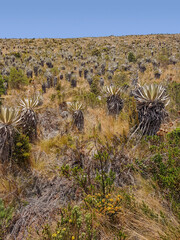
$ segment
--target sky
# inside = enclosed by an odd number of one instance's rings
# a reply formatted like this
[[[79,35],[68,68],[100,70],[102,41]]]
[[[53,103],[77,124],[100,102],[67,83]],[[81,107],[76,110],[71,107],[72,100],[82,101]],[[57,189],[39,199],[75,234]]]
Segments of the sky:
[[[168,34],[180,33],[180,0],[98,0],[32,0],[0,0],[0,38],[66,38],[89,37],[97,37],[115,35],[113,36],[134,35],[155,34],[170,33]]]

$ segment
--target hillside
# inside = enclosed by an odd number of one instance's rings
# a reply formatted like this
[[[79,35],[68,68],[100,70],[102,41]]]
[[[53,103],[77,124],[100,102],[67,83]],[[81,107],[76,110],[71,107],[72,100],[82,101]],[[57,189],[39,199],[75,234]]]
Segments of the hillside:
[[[72,239],[101,240],[109,239],[116,240],[171,240],[180,239],[180,160],[179,156],[180,142],[180,34],[168,35],[157,35],[90,38],[62,39],[0,39],[0,101],[1,105],[0,120],[0,239],[45,239],[68,240]]]

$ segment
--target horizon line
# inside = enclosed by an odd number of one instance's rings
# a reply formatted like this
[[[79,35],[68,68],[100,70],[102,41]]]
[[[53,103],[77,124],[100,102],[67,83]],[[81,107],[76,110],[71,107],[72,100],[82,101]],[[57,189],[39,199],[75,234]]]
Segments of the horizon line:
[[[111,34],[113,35],[99,36],[92,36],[76,37],[9,37],[11,38],[7,37],[0,37],[0,39],[8,39],[6,40],[13,39],[32,39],[30,40],[35,39],[71,39],[88,38],[101,38],[116,37],[120,37],[137,36],[141,36],[158,35],[176,35],[180,34],[180,32],[178,33],[159,33],[137,34],[131,34],[119,35],[115,35]]]

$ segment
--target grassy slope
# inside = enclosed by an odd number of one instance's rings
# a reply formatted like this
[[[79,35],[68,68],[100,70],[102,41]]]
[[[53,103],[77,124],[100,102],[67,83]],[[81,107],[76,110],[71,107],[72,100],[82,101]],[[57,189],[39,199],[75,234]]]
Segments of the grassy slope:
[[[127,136],[130,128],[128,118],[129,114],[132,109],[132,105],[126,105],[120,116],[116,119],[107,115],[105,101],[92,100],[90,96],[86,97],[84,93],[89,91],[89,83],[82,77],[78,79],[78,87],[74,89],[70,88],[70,83],[63,79],[61,82],[61,90],[59,92],[53,88],[48,90],[43,96],[43,104],[38,113],[44,115],[49,107],[50,111],[57,111],[59,102],[65,97],[65,101],[72,101],[76,99],[80,99],[87,104],[85,112],[85,129],[83,133],[79,133],[69,128],[70,120],[63,120],[58,114],[46,121],[48,127],[54,124],[55,118],[59,119],[56,123],[61,134],[49,139],[47,139],[40,134],[41,127],[39,125],[39,139],[36,143],[32,145],[31,156],[29,163],[30,169],[27,174],[24,169],[15,166],[16,174],[9,170],[8,166],[0,166],[0,197],[4,198],[6,204],[14,202],[17,207],[30,203],[32,197],[36,198],[37,193],[33,193],[30,199],[27,195],[31,193],[31,187],[34,183],[34,175],[40,179],[48,179],[52,181],[55,176],[59,176],[59,172],[56,167],[61,167],[63,163],[71,164],[71,159],[79,157],[79,152],[83,151],[84,155],[89,159],[96,150],[94,142],[98,137],[102,140],[103,144],[107,142],[112,145],[111,139],[115,135],[123,135]],[[112,188],[111,196],[114,200],[119,193],[124,197],[121,203],[122,210],[114,220],[103,214],[95,207],[86,207],[81,199],[85,199],[84,190],[77,184],[75,195],[76,197],[70,200],[71,206],[79,205],[83,216],[90,212],[94,218],[90,227],[100,233],[100,239],[179,239],[180,235],[178,230],[179,226],[177,215],[172,208],[172,199],[166,198],[157,181],[152,180],[151,174],[143,174],[141,168],[136,160],[148,159],[152,154],[150,149],[153,144],[149,141],[147,146],[142,143],[136,144],[136,142],[126,143],[123,149],[123,153],[127,156],[129,166],[121,167],[126,170],[133,168],[134,169],[127,178],[121,186]],[[53,72],[56,74],[65,73],[79,66],[84,61],[79,59],[70,61],[61,58],[60,50],[68,50],[70,54],[75,55],[74,49],[77,48],[76,52],[82,51],[84,57],[91,56],[93,48],[98,48],[100,52],[104,52],[106,56],[110,56],[110,59],[103,57],[98,57],[97,61],[104,62],[101,58],[106,58],[106,67],[110,66],[112,55],[108,52],[104,48],[108,46],[114,46],[116,54],[120,57],[118,61],[120,65],[124,63],[127,58],[128,52],[132,51],[140,60],[145,57],[150,57],[153,49],[155,56],[152,57],[159,60],[162,73],[159,79],[154,80],[154,69],[151,63],[146,63],[146,71],[143,73],[139,72],[139,83],[141,84],[153,82],[162,83],[172,89],[172,82],[180,83],[180,61],[176,65],[168,64],[162,58],[162,46],[167,49],[171,49],[171,54],[176,55],[176,58],[180,58],[177,47],[174,43],[178,43],[180,35],[151,35],[147,36],[134,36],[99,38],[65,39],[37,39],[33,40],[23,39],[16,39],[0,40],[0,47],[4,55],[14,52],[20,52],[22,61],[30,55],[38,59],[42,56],[45,57],[55,56]],[[33,77],[35,84],[31,84],[23,89],[18,90],[10,89],[5,97],[4,104],[12,106],[16,106],[17,96],[22,96],[33,93],[36,90],[41,90],[41,83],[45,80],[44,73],[47,68],[46,64],[42,70],[44,72],[37,77]],[[178,116],[177,111],[178,107],[178,103],[173,97],[173,93],[169,90],[171,97],[171,104],[167,107],[174,126],[165,125],[164,129],[170,132],[178,126]],[[58,210],[51,213],[49,224],[53,234],[55,231],[56,221],[61,218],[61,211]],[[70,229],[74,235],[77,234],[77,227],[75,222],[73,226],[63,223],[62,228]],[[130,78],[133,74],[133,68],[129,71],[123,71],[127,83],[131,86]],[[39,238],[34,230],[36,223],[30,227],[29,239],[34,239]],[[84,219],[82,225],[80,232],[87,231],[85,220]],[[69,219],[73,209],[68,210],[63,210]],[[113,148],[118,151],[122,151],[120,142]],[[131,100],[125,92],[124,96],[126,104]],[[65,199],[63,204],[55,207],[68,207]],[[66,71],[57,69],[62,65],[66,67]],[[104,77],[106,84],[109,84],[106,73]],[[91,67],[91,63],[87,62],[85,67]],[[118,77],[120,73],[117,70],[114,75]],[[123,85],[121,75],[118,82]],[[78,140],[82,147],[77,149]],[[19,239],[23,239],[21,233],[19,233]],[[67,127],[67,134],[62,133]],[[165,133],[163,141],[167,141]],[[48,233],[44,234],[49,240]],[[137,63],[132,66],[136,69]],[[42,233],[40,229],[40,235],[42,240]],[[128,182],[128,177],[133,179]],[[24,189],[28,188],[28,194]],[[114,76],[112,82],[116,81]],[[64,156],[68,156],[66,160]]]

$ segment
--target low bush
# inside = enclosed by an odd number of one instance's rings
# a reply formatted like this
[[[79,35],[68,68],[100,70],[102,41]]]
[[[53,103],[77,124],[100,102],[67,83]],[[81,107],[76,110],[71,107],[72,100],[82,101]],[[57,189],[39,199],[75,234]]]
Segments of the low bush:
[[[27,163],[27,162],[29,159],[30,155],[30,151],[31,147],[30,148],[29,138],[26,136],[18,132],[15,133],[14,141],[13,158],[13,159],[16,163],[20,165],[23,164]]]
[[[28,83],[28,79],[21,69],[17,70],[16,68],[11,68],[9,77],[8,78],[8,83],[9,83],[11,88],[19,89],[23,86],[27,85]]]
[[[6,239],[4,237],[7,232],[10,222],[10,221],[12,218],[14,209],[11,207],[5,207],[4,203],[2,199],[0,199],[0,240]]]

